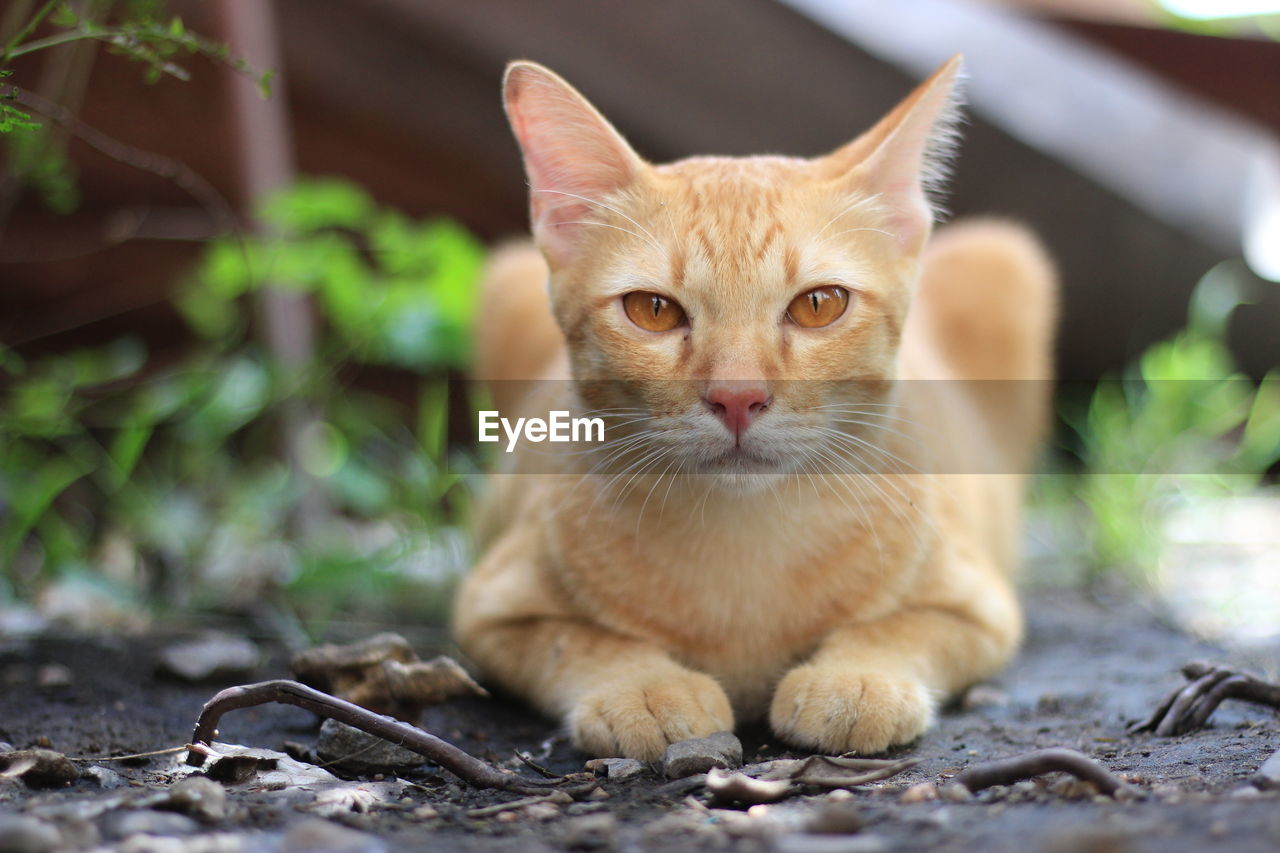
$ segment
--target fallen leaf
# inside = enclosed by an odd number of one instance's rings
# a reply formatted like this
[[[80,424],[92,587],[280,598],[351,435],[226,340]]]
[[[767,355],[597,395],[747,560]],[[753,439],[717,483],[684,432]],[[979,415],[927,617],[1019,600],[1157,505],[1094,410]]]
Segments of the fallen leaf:
[[[463,695],[488,696],[487,692],[475,682],[457,662],[445,655],[421,662],[404,637],[393,633],[383,633],[352,644],[321,646],[296,654],[290,664],[298,679],[305,684],[341,697],[376,712],[408,720],[415,719],[423,708]]]

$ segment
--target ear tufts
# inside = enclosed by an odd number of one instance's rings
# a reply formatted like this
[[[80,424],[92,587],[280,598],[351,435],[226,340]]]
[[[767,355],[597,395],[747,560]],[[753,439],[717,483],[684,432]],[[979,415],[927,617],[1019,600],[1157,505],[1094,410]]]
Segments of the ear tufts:
[[[963,75],[963,60],[958,54],[949,60],[867,132],[818,162],[824,173],[847,184],[850,191],[880,197],[904,253],[917,254],[927,238],[933,222],[941,213],[939,202],[960,137],[961,111],[960,79]]]
[[[965,88],[967,77],[962,56],[956,55],[943,66],[943,72],[952,69],[951,84],[945,95],[945,100],[933,122],[923,153],[920,174],[921,184],[935,222],[944,219],[947,213],[944,206],[953,167],[963,136],[962,129],[966,119],[963,107],[966,103]]]

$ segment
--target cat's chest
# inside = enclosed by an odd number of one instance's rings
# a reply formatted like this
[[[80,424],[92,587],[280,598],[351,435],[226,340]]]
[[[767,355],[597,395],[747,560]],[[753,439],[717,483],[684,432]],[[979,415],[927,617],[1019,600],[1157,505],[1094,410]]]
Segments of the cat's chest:
[[[559,539],[559,559],[569,591],[594,618],[624,633],[649,638],[705,669],[764,666],[769,660],[788,660],[807,653],[836,624],[875,616],[891,607],[910,584],[915,557],[891,522],[874,527],[849,524],[832,531],[819,524],[812,529],[789,518],[756,517],[740,519],[712,518],[697,524],[672,524],[671,529],[639,526],[586,529],[570,522]]]

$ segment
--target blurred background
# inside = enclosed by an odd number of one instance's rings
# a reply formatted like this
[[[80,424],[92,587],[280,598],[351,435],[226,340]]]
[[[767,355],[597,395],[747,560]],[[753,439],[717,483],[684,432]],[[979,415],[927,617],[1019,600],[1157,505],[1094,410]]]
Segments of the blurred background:
[[[1042,235],[1063,272],[1061,435],[1036,499],[1032,538],[1033,578],[1088,585],[1115,579],[1168,590],[1189,621],[1207,632],[1266,633],[1280,625],[1280,511],[1267,486],[1280,446],[1280,106],[1280,4],[1266,0],[668,0],[472,0],[7,0],[0,10],[4,98],[0,108],[0,619],[0,632],[60,619],[82,625],[139,626],[158,613],[248,612],[295,633],[361,613],[443,620],[451,582],[465,562],[470,469],[465,402],[447,380],[465,372],[474,283],[488,246],[526,231],[525,177],[500,107],[499,76],[510,58],[543,61],[581,89],[646,158],[661,161],[699,153],[820,155],[860,133],[953,52],[968,57],[970,111],[949,205],[953,215],[990,214],[1026,220]]]

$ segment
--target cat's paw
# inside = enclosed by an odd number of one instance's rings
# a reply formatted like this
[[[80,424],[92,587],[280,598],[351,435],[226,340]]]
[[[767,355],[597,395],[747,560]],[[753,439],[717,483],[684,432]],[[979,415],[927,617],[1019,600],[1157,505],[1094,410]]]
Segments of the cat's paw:
[[[862,754],[879,753],[891,746],[909,742],[924,732],[932,722],[936,702],[924,684],[909,677],[827,665],[805,664],[789,672],[776,689],[770,711],[771,726],[779,736],[792,744],[831,754],[851,752]]]
[[[674,668],[636,673],[607,681],[578,701],[568,716],[569,728],[575,744],[584,751],[597,756],[618,756],[650,761],[658,760],[670,743],[733,729],[733,710],[724,691],[715,680],[705,674]]]

